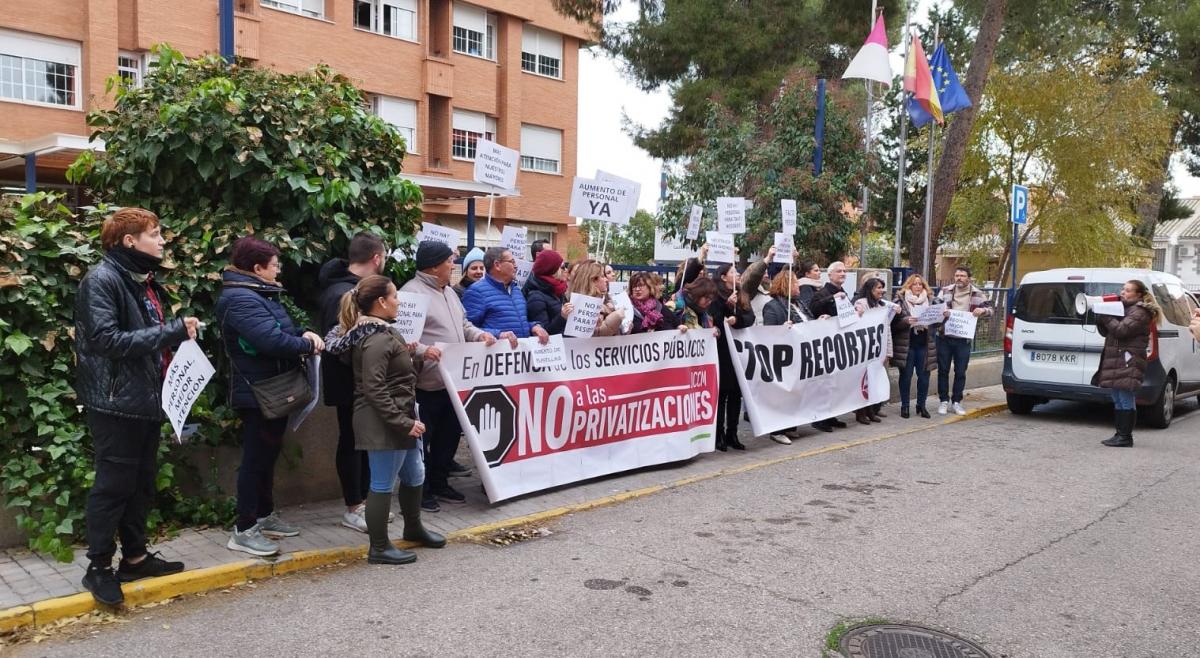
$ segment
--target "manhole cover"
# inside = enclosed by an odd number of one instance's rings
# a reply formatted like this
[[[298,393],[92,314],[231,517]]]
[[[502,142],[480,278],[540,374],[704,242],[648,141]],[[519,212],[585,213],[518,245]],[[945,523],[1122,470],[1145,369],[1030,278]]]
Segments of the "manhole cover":
[[[934,630],[917,626],[890,624],[860,626],[850,630],[841,638],[840,649],[849,658],[990,658],[990,654],[977,645],[967,640]]]

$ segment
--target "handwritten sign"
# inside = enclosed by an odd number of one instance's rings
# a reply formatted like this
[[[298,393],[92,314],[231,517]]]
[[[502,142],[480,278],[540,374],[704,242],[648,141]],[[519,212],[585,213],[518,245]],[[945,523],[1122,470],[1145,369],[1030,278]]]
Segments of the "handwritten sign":
[[[421,293],[405,292],[398,292],[399,306],[396,320],[392,324],[407,343],[417,342],[421,336],[426,319],[430,296]]]
[[[170,421],[178,441],[182,442],[183,427],[194,403],[208,382],[214,375],[215,369],[194,339],[183,342],[170,363],[161,391],[162,408]]]
[[[613,183],[623,188],[622,194],[624,201],[618,215],[624,218],[624,222],[628,222],[636,213],[642,184],[634,180],[623,178],[607,172],[597,170],[596,180],[605,183]]]
[[[974,339],[976,333],[977,323],[977,319],[971,312],[954,310],[945,321],[943,332],[947,336],[969,339]]]
[[[512,252],[514,258],[521,258],[530,252],[527,241],[527,227],[506,226],[502,231],[501,242],[501,247]]]
[[[796,233],[797,225],[797,218],[796,201],[791,199],[781,199],[781,226],[782,232],[792,236]]]
[[[785,232],[776,232],[774,242],[775,254],[773,262],[786,264],[792,262],[794,258],[794,253],[793,236]]]
[[[532,273],[533,262],[531,261],[520,259],[515,259],[516,272],[514,281],[519,288],[525,285]]]
[[[686,236],[686,240],[696,240],[699,236],[703,211],[702,206],[697,205],[693,205],[690,213],[688,226]]]
[[[519,152],[515,150],[485,139],[478,139],[476,147],[476,155],[473,173],[473,179],[477,182],[491,185],[505,191],[515,189],[518,163],[520,159]]]
[[[929,306],[917,316],[917,324],[924,326],[934,325],[942,322],[944,318],[944,313],[946,309],[946,304],[935,304]]]
[[[746,231],[746,205],[744,197],[719,197],[717,201],[718,229],[719,233],[734,234],[740,234]]]
[[[434,241],[444,243],[453,250],[457,250],[461,236],[461,232],[455,229],[427,222],[422,222],[422,228],[418,238],[418,243],[422,241]]]
[[[835,302],[837,310],[839,327],[845,327],[854,324],[859,320],[859,316],[853,304],[848,296],[836,298]]]
[[[565,371],[568,367],[568,363],[563,335],[550,335],[548,344],[542,345],[537,337],[524,338],[519,340],[523,348],[531,353],[534,367],[545,370]]]
[[[571,293],[569,302],[575,307],[572,313],[568,316],[563,335],[584,338],[590,338],[594,333],[602,313],[603,303],[602,299],[578,293]]]
[[[707,261],[717,263],[732,263],[735,261],[734,240],[734,236],[715,231],[706,231],[706,242],[708,246]]]

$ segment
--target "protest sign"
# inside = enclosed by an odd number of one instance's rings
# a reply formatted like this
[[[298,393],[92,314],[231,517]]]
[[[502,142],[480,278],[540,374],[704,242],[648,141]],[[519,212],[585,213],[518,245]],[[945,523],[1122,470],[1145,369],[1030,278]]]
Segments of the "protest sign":
[[[718,232],[728,234],[737,234],[744,233],[746,229],[746,203],[744,197],[720,197],[716,200],[717,206]]]
[[[686,236],[686,240],[694,240],[698,239],[700,230],[703,211],[702,207],[698,205],[693,205],[690,213],[688,226]]]
[[[886,356],[889,327],[886,308],[878,307],[865,312],[854,327],[843,328],[831,319],[799,323],[792,326],[756,326],[745,329],[731,329],[725,332],[738,381],[754,432],[758,436],[828,418],[888,400],[891,386],[882,360]]]
[[[457,251],[461,235],[461,232],[455,229],[434,224],[427,222],[422,222],[422,228],[417,238],[418,243],[422,241],[433,241],[440,242],[447,245],[452,250]]]
[[[615,296],[615,295],[627,292],[628,284],[627,282],[615,281],[608,282],[608,292],[610,296]]]
[[[169,364],[161,392],[162,409],[166,414],[176,435],[178,441],[182,442],[183,427],[194,403],[216,371],[195,340],[187,340],[182,343]]]
[[[943,332],[947,336],[970,339],[974,339],[977,325],[977,318],[970,312],[964,311],[952,310],[949,317],[945,321]]]
[[[706,231],[706,242],[708,246],[707,261],[715,263],[735,263],[734,236],[714,231]]]
[[[532,273],[533,262],[517,258],[515,262],[516,271],[514,280],[518,288],[523,287]]]
[[[438,366],[490,502],[634,468],[688,459],[714,449],[718,373],[716,344],[711,332],[654,332],[630,336],[564,340],[568,368],[564,371],[537,368],[528,349],[513,350],[504,340],[491,348],[479,343],[446,344]]]
[[[597,170],[596,181],[615,184],[622,188],[623,201],[619,216],[624,218],[623,223],[627,222],[636,214],[641,188],[641,183],[630,179],[623,178],[607,172]]]
[[[795,234],[797,227],[797,220],[796,201],[791,199],[781,199],[781,226],[782,232],[790,236]]]
[[[520,158],[518,151],[485,139],[478,139],[476,145],[476,155],[474,164],[473,177],[475,182],[489,184],[503,191],[513,190],[515,186],[518,166]]]
[[[532,355],[532,363],[534,367],[544,371],[566,371],[569,366],[567,359],[563,336],[557,334],[549,335],[548,344],[542,345],[538,337],[534,336],[518,340]]]
[[[290,431],[294,432],[312,412],[321,398],[321,378],[320,374],[321,354],[305,356],[306,376],[310,389],[313,393],[313,397],[305,407],[289,415],[288,426]]]
[[[621,284],[622,288],[618,291],[613,291],[613,287],[618,282],[614,282],[609,284],[610,289],[609,298],[614,308],[621,311],[623,314],[621,329],[622,334],[628,334],[631,328],[634,316],[634,309],[632,301],[630,297],[624,289],[625,284]]]
[[[928,326],[940,323],[944,320],[944,313],[946,309],[946,304],[934,304],[927,307],[917,318],[917,325]]]
[[[417,342],[422,334],[430,301],[430,297],[426,294],[402,291],[398,292],[399,304],[396,320],[391,324],[400,334],[406,343]]]
[[[840,327],[845,327],[856,323],[859,319],[858,313],[853,304],[848,296],[836,298],[835,299],[838,323]]]
[[[563,335],[578,337],[591,337],[598,325],[603,306],[603,299],[577,293],[571,293],[569,302],[574,306],[573,312],[568,316]]]
[[[629,223],[629,216],[622,215],[633,192],[620,183],[599,181],[575,176],[573,184],[569,215],[585,219],[594,219],[623,225]]]
[[[502,232],[501,239],[501,247],[512,252],[513,257],[519,259],[530,253],[527,241],[527,227],[505,226]]]
[[[782,232],[776,232],[774,235],[774,247],[776,251],[773,262],[787,264],[793,261],[794,256],[793,235]]]

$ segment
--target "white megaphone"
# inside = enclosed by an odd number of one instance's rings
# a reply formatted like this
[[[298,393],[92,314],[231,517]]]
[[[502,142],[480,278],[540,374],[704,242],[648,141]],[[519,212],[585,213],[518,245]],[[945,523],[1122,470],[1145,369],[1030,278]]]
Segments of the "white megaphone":
[[[1075,300],[1075,309],[1079,315],[1083,315],[1093,308],[1097,303],[1119,301],[1119,295],[1114,294],[1099,296],[1090,296],[1081,292],[1076,295]]]

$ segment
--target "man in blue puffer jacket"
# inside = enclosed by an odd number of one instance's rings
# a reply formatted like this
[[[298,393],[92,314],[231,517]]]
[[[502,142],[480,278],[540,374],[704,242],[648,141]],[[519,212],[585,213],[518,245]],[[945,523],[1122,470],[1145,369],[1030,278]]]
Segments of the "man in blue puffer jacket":
[[[501,339],[509,339],[515,348],[517,338],[525,338],[535,334],[544,345],[549,339],[549,333],[538,323],[530,323],[527,317],[526,301],[519,286],[515,283],[516,268],[515,259],[509,250],[493,246],[485,252],[483,261],[486,273],[483,279],[466,290],[462,301],[468,318],[474,326]]]

